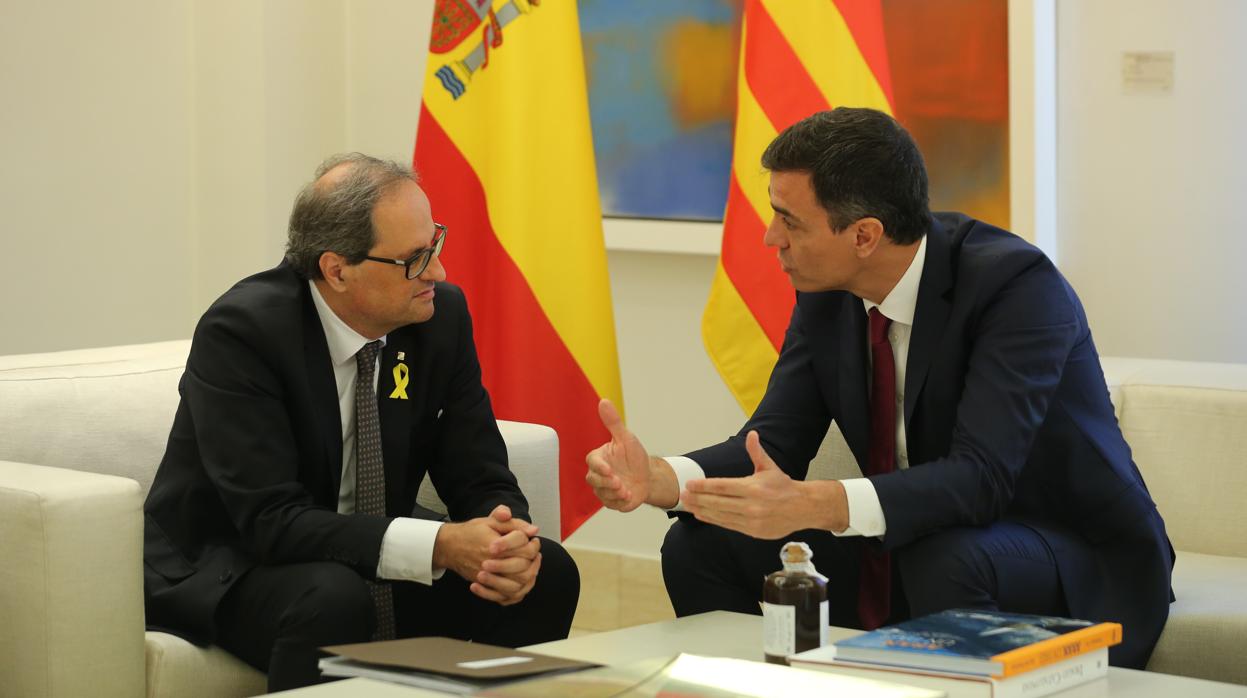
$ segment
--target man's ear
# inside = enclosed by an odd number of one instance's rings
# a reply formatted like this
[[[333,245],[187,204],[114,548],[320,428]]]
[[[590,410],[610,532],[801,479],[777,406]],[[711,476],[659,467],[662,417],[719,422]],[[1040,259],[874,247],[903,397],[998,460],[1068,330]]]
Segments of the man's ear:
[[[318,265],[325,281],[334,290],[340,292],[345,290],[346,284],[345,273],[349,266],[343,256],[331,251],[327,251],[322,253],[318,261]]]
[[[856,221],[849,227],[854,237],[854,246],[859,258],[863,259],[869,257],[883,241],[885,234],[882,222],[874,217],[866,217]]]

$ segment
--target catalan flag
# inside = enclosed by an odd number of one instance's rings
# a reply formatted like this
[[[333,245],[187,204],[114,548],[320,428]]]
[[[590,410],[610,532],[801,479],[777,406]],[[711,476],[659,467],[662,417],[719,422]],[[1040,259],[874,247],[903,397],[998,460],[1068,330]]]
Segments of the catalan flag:
[[[768,191],[769,179],[759,162],[764,149],[784,128],[816,112],[838,106],[870,107],[891,113],[893,103],[880,0],[745,0],[739,66],[733,160],[720,257],[702,323],[703,340],[713,363],[746,413],[752,413],[761,399],[780,348],[795,299],[793,289],[777,263],[774,250],[766,249],[762,239],[771,214]]]
[[[596,416],[599,395],[623,405],[576,3],[562,0],[437,0],[414,161],[437,218],[453,232],[442,258],[452,281],[464,288],[471,307],[484,380],[499,418],[551,425],[559,434],[562,534],[565,538],[597,510],[600,505],[585,482],[584,454],[610,438]]]

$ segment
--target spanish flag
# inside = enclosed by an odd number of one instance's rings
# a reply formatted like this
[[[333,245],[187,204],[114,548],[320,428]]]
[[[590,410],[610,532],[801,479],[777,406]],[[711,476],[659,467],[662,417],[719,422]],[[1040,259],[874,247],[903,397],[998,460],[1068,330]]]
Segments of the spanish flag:
[[[720,258],[702,321],[703,340],[713,363],[746,413],[752,413],[760,401],[778,354],[795,299],[794,291],[776,261],[775,252],[765,247],[762,236],[772,216],[768,195],[769,177],[759,163],[764,149],[784,128],[811,114],[837,106],[869,107],[892,113],[893,98],[884,36],[881,0],[745,0],[739,65],[733,160]]]
[[[442,257],[451,280],[464,288],[471,307],[484,380],[498,418],[547,424],[559,433],[562,537],[568,536],[600,507],[586,483],[584,454],[610,438],[596,415],[599,395],[622,405],[614,328],[576,3],[560,0],[436,0],[414,160],[424,188],[434,206],[435,219],[449,226],[450,237]]]

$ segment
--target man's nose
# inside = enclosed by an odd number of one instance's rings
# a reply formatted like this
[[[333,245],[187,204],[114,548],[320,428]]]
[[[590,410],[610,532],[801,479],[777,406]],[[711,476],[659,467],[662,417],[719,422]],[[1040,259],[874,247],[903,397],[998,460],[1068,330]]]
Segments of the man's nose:
[[[763,238],[763,244],[769,247],[781,248],[786,246],[786,238],[780,226],[776,224],[775,220],[772,220],[765,230]]]
[[[419,276],[420,279],[433,282],[444,281],[447,277],[446,270],[438,256],[432,258],[426,268]]]

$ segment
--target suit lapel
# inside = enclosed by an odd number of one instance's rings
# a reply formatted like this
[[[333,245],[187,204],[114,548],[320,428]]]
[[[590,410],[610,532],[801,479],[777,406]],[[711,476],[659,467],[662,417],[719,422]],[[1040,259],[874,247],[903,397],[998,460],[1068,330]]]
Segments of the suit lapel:
[[[845,292],[841,314],[844,319],[839,330],[839,349],[840,359],[838,366],[839,407],[835,418],[846,441],[860,464],[867,463],[869,409],[866,378],[869,372],[865,348],[866,342],[865,311],[861,299]]]
[[[904,415],[907,434],[916,402],[925,382],[932,358],[947,323],[951,308],[949,293],[952,283],[951,256],[949,235],[941,224],[933,219],[931,231],[927,237],[927,246],[908,352],[904,392],[905,396]]]
[[[381,356],[381,362],[378,380],[379,415],[387,486],[387,499],[393,502],[398,493],[396,485],[402,480],[398,476],[405,471],[409,453],[410,439],[409,431],[413,425],[412,414],[418,414],[419,405],[414,404],[423,397],[419,381],[415,380],[412,368],[415,364],[414,346],[407,332],[397,331],[390,334]]]
[[[324,461],[329,469],[329,477],[333,484],[332,494],[335,507],[340,486],[342,463],[342,430],[336,381],[324,331],[306,283],[303,283],[304,329],[303,346],[312,405],[318,432],[322,435],[322,446],[324,450]]]

